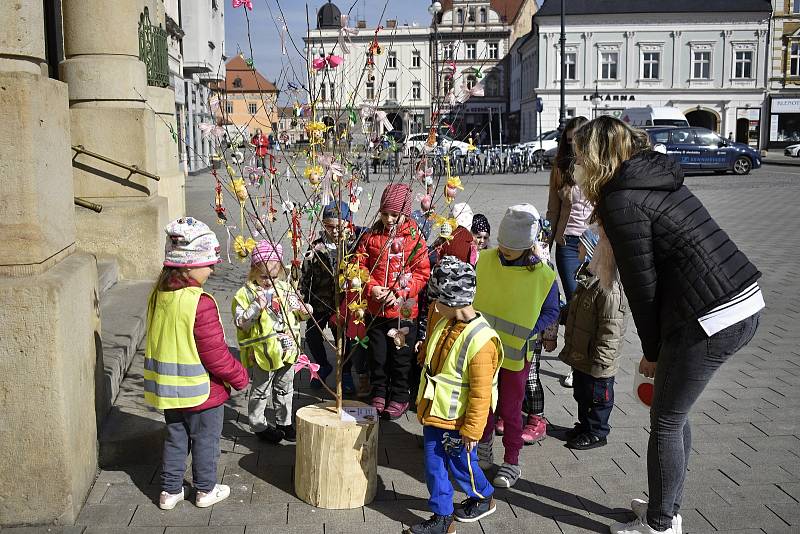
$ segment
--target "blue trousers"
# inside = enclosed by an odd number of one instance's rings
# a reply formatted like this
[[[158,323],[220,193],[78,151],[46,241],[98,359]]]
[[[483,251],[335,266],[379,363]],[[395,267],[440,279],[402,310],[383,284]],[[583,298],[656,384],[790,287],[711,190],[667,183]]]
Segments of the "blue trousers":
[[[162,490],[172,494],[180,493],[183,484],[186,459],[190,451],[192,455],[192,471],[194,487],[199,491],[210,492],[215,486],[217,478],[217,466],[220,453],[220,440],[224,417],[224,404],[216,407],[196,412],[165,409],[166,432],[163,450],[161,482]]]
[[[429,507],[432,512],[439,515],[451,515],[454,511],[453,500],[454,490],[449,478],[449,472],[469,498],[485,499],[494,493],[494,489],[485,476],[478,464],[476,449],[468,453],[465,449],[459,431],[447,430],[425,426],[423,432],[426,476],[426,483],[431,496],[429,500]]]
[[[609,418],[614,406],[614,377],[604,378],[596,378],[577,370],[573,369],[573,396],[578,405],[577,412],[579,423],[582,430],[600,438],[607,437],[610,431]]]
[[[576,236],[564,236],[566,245],[556,244],[556,263],[558,272],[567,303],[569,302],[576,288],[577,283],[575,274],[581,263],[578,259],[578,252],[579,238]]]

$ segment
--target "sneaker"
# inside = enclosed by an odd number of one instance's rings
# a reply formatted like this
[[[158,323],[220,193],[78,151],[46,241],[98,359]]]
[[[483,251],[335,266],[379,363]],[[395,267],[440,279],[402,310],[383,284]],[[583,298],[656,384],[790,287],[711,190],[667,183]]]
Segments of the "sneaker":
[[[495,434],[498,436],[503,436],[504,432],[504,423],[502,419],[498,417],[495,420]]]
[[[433,514],[430,519],[418,524],[412,526],[404,531],[404,534],[455,534],[456,532],[455,524],[453,522],[453,515],[444,516],[442,515]]]
[[[501,487],[510,488],[518,481],[521,476],[521,469],[519,465],[515,465],[504,462],[497,472],[493,482],[494,486]]]
[[[493,456],[492,440],[486,442],[479,442],[477,449],[477,456],[479,461],[479,465],[481,469],[485,471],[490,469],[494,465]]]
[[[369,375],[366,373],[361,374],[356,374],[356,396],[359,398],[366,398],[370,396],[371,391],[369,379]]]
[[[614,523],[609,526],[610,534],[676,534],[672,526],[664,531],[657,531],[653,529],[640,518],[638,517],[629,523]]]
[[[159,508],[163,510],[173,510],[178,503],[184,500],[184,492],[183,487],[180,492],[176,494],[171,494],[165,491],[161,491],[159,498]]]
[[[409,402],[401,403],[395,401],[391,401],[382,414],[390,420],[396,420],[403,416],[406,412],[408,408]]]
[[[277,428],[269,427],[263,431],[255,432],[255,434],[259,439],[268,443],[274,444],[278,444],[284,437],[283,432]]]
[[[221,484],[216,484],[214,488],[209,492],[204,492],[198,491],[196,497],[195,503],[197,507],[203,508],[211,506],[227,498],[230,494],[230,490],[229,486]]]
[[[546,419],[544,417],[536,415],[529,415],[526,424],[523,429],[521,436],[525,445],[529,445],[542,440],[546,437],[547,423]]]
[[[386,399],[382,397],[373,397],[371,401],[371,406],[377,409],[376,410],[379,416],[384,412],[386,405]]]
[[[648,504],[648,500],[638,499],[633,499],[630,504],[631,509],[635,515],[643,520],[646,519]],[[682,518],[680,514],[674,514],[672,521],[672,529],[675,534],[682,534]]]
[[[281,425],[277,425],[277,429],[283,434],[283,440],[285,440],[292,443],[296,442],[296,433],[295,428],[291,425],[287,425],[285,426]]]
[[[607,444],[607,438],[593,435],[587,432],[585,432],[566,442],[566,447],[577,450],[587,450],[604,446]]]
[[[456,509],[454,513],[455,520],[459,522],[464,522],[468,523],[477,521],[495,512],[497,507],[492,496],[484,499],[468,498],[461,502],[461,507]]]
[[[580,423],[575,423],[573,428],[566,431],[564,436],[567,441],[572,440],[581,434],[585,431]]]
[[[573,373],[571,370],[567,375],[563,376],[560,380],[560,383],[563,387],[568,388],[572,388],[573,386]]]
[[[356,390],[354,382],[351,373],[344,373],[342,377],[342,388],[343,394],[350,395],[354,394]]]

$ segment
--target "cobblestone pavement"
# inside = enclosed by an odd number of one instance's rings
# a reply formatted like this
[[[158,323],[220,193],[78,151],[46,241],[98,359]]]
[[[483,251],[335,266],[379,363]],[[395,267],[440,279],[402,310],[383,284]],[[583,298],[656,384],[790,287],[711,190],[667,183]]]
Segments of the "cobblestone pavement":
[[[768,306],[755,339],[719,371],[695,407],[691,418],[694,442],[683,506],[684,530],[692,533],[723,532],[780,534],[800,531],[800,336],[798,207],[800,203],[800,170],[770,166],[746,177],[693,175],[686,180],[720,223],[764,273],[761,283]],[[170,512],[161,512],[154,503],[159,490],[157,453],[131,458],[127,465],[101,471],[75,526],[2,530],[6,532],[55,532],[92,534],[265,533],[296,532],[326,534],[393,532],[428,515],[420,439],[421,428],[412,412],[397,422],[380,422],[379,492],[374,502],[360,509],[341,511],[314,509],[293,496],[294,446],[265,446],[253,438],[246,425],[246,394],[240,393],[228,404],[218,476],[232,488],[232,497],[210,509],[200,509],[186,501]],[[632,371],[641,351],[635,331],[629,332],[617,383],[616,404],[611,420],[612,430],[607,447],[582,452],[566,449],[555,428],[572,426],[576,412],[571,390],[562,388],[557,381],[567,368],[552,354],[543,358],[542,373],[546,391],[546,414],[554,430],[544,442],[524,448],[521,458],[523,477],[512,490],[497,490],[498,512],[477,524],[458,524],[459,533],[551,533],[606,532],[609,522],[632,517],[626,508],[631,498],[647,494],[645,459],[649,415],[632,397]],[[460,198],[488,216],[495,229],[507,205],[525,201],[546,209],[546,174],[467,177]],[[223,318],[228,324],[231,293],[243,280],[245,265],[222,265],[207,286],[219,300]],[[208,174],[187,179],[187,201],[191,215],[212,222],[212,181]],[[298,390],[295,408],[318,401],[303,379]],[[135,403],[142,411],[140,386],[124,391],[117,403]],[[386,180],[370,183],[379,197]],[[135,366],[129,378],[135,381],[138,372]]]

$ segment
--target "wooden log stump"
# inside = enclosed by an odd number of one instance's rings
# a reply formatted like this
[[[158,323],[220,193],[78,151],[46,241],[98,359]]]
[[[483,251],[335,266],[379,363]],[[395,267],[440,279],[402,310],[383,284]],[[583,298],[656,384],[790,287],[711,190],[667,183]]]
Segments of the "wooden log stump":
[[[343,422],[332,401],[300,408],[296,414],[296,427],[297,433],[295,471],[295,492],[301,500],[316,507],[328,509],[348,509],[357,508],[369,503],[374,499],[377,489],[378,423],[358,424],[354,422]],[[366,407],[362,402],[344,400],[344,407]]]

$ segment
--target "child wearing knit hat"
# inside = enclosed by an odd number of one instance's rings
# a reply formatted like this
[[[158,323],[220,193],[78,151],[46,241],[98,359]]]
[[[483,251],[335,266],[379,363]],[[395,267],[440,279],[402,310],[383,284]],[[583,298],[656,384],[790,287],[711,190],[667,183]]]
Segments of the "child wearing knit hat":
[[[224,417],[224,403],[230,398],[230,387],[241,390],[247,387],[249,380],[246,370],[228,351],[216,302],[211,295],[203,291],[203,286],[219,261],[219,243],[213,231],[204,223],[191,217],[184,217],[167,224],[164,266],[148,303],[146,344],[144,366],[144,400],[153,407],[164,411],[166,429],[163,447],[159,507],[164,510],[172,509],[185,498],[183,485],[187,454],[191,450],[197,507],[208,507],[228,497],[231,491],[228,486],[216,483],[220,440]]]
[[[283,251],[281,245],[262,239],[251,254],[251,266],[246,284],[235,293],[232,305],[242,363],[252,369],[253,386],[248,404],[248,416],[251,429],[258,438],[277,445],[282,439],[294,443],[296,435],[292,422],[292,405],[294,374],[294,364],[299,355],[300,337],[300,322],[308,319],[313,312],[311,306],[304,303],[286,280],[286,271],[283,264]]]
[[[491,231],[491,227],[487,217],[483,214],[474,214],[471,227],[471,231],[475,240],[476,245],[479,251],[488,248]]]
[[[393,420],[402,416],[408,408],[410,399],[410,377],[413,361],[413,349],[416,339],[417,297],[429,278],[429,263],[426,242],[416,223],[411,218],[411,189],[407,184],[389,184],[382,194],[379,219],[372,228],[361,240],[357,250],[360,266],[371,274],[363,293],[367,302],[368,348],[370,364],[370,381],[372,386],[371,403],[379,413]],[[397,332],[403,332],[404,336],[398,338]]]
[[[548,326],[557,320],[559,309],[558,289],[555,272],[535,254],[540,226],[538,211],[530,204],[510,206],[501,221],[497,237],[498,247],[482,250],[476,266],[478,280],[475,307],[489,322],[498,333],[503,343],[504,357],[499,376],[499,396],[496,411],[490,412],[485,430],[478,448],[478,456],[482,466],[493,464],[492,442],[495,430],[495,412],[504,422],[503,444],[505,449],[504,460],[494,479],[494,486],[512,487],[520,477],[519,453],[523,445],[521,412],[526,382],[534,355],[534,339]]]

